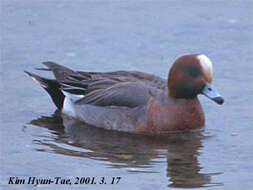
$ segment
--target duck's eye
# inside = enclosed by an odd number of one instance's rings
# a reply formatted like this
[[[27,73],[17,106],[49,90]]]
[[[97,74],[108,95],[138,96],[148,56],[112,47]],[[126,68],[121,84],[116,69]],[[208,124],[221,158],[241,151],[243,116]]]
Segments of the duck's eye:
[[[198,68],[194,67],[189,67],[191,68],[188,68],[189,75],[195,78],[196,77],[200,74]]]

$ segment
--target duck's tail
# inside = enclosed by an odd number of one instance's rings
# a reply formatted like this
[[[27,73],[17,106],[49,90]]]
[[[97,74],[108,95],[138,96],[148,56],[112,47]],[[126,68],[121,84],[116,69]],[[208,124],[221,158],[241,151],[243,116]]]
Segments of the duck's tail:
[[[65,96],[61,90],[61,85],[55,80],[47,79],[34,74],[29,72],[25,71],[32,79],[39,83],[41,87],[42,87],[47,91],[51,98],[54,103],[59,110],[62,110],[64,102]]]

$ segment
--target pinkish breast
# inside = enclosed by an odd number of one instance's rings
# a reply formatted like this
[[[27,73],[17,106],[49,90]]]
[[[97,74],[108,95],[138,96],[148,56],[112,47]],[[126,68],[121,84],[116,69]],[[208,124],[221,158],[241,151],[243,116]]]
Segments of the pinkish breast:
[[[138,129],[138,132],[151,133],[162,133],[180,131],[190,130],[197,129],[203,127],[205,122],[204,115],[202,108],[197,97],[193,99],[175,99],[175,102],[165,103],[164,105],[160,105],[154,97],[150,101],[147,110],[146,115],[146,119]]]

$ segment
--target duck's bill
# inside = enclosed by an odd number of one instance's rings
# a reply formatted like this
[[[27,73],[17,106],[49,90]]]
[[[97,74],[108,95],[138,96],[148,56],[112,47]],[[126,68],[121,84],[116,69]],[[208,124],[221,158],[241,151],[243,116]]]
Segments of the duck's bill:
[[[203,88],[202,93],[204,95],[210,99],[214,101],[218,104],[220,104],[220,105],[224,103],[224,99],[221,96],[217,91],[215,87],[210,83],[206,83],[205,87]]]

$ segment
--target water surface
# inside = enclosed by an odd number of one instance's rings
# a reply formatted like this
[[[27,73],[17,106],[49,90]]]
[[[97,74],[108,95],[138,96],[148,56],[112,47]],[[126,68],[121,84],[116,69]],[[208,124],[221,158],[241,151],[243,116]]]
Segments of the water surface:
[[[78,189],[182,189],[194,189],[202,187],[209,189],[253,189],[253,154],[252,150],[253,120],[253,71],[252,2],[239,0],[225,1],[203,1],[199,0],[189,1],[96,1],[49,1],[45,0],[33,1],[12,1],[2,0],[1,5],[1,81],[0,86],[1,100],[1,152],[0,189],[33,189],[32,185],[7,185],[9,177],[13,176],[24,178],[31,176],[46,178],[59,176],[65,178],[95,176],[97,180],[104,176],[108,182],[114,177],[121,177],[120,183],[112,185],[75,185],[70,187]],[[23,70],[33,71],[34,67],[41,67],[41,61],[54,61],[74,69],[92,71],[135,70],[146,72],[166,77],[170,66],[177,57],[189,53],[204,53],[213,60],[214,72],[214,83],[226,101],[222,107],[201,96],[200,97],[206,116],[206,125],[204,130],[199,132],[153,136],[134,135],[98,129],[64,117],[57,113],[54,106],[45,92],[27,76],[23,72]],[[68,185],[40,185],[37,189],[69,189]],[[44,76],[53,77],[49,73],[43,72]]]

